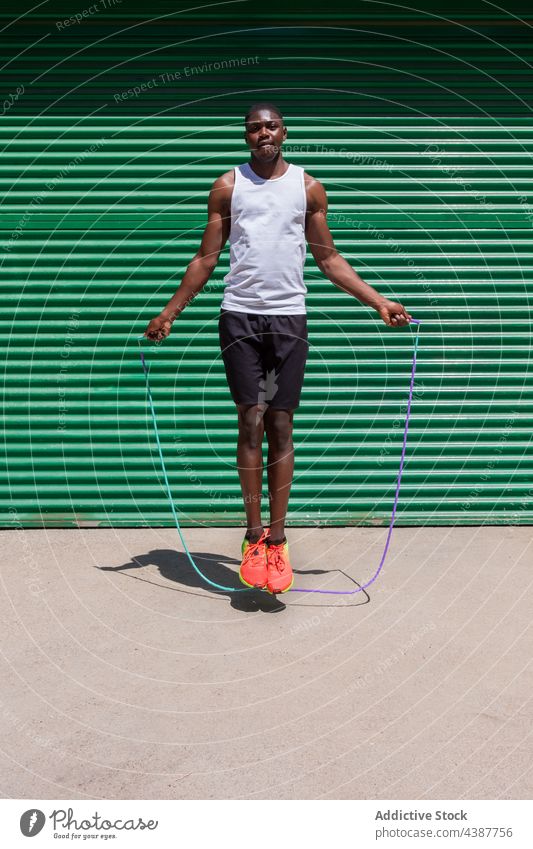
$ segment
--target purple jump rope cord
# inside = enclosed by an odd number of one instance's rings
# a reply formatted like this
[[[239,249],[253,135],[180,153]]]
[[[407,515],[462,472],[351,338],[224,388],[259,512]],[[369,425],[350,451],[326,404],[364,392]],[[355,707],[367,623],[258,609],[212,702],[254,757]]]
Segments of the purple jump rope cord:
[[[380,573],[386,557],[389,546],[395,519],[405,455],[408,429],[416,368],[416,359],[418,343],[418,337],[421,321],[414,319],[410,319],[410,323],[417,325],[417,331],[415,337],[409,395],[404,430],[403,443],[395,496],[391,519],[385,546],[380,563],[373,577],[365,584],[352,591],[343,591],[297,588],[291,588],[289,592],[298,592],[339,595],[351,595],[363,591],[375,581]],[[148,374],[148,369],[143,352],[139,350],[140,356],[145,378],[148,397],[160,459],[168,496],[177,529],[188,557],[197,574],[207,583],[217,589],[230,592],[255,591],[249,588],[242,588],[226,587],[213,582],[202,573],[193,560],[182,534],[173,500],[160,441]],[[143,335],[136,338],[140,349],[141,341],[147,338]]]

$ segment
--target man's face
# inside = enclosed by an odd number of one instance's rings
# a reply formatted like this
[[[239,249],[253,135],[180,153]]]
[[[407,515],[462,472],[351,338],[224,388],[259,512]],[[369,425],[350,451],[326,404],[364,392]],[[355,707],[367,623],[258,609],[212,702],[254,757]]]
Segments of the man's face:
[[[257,111],[251,114],[246,125],[245,138],[247,144],[255,158],[261,161],[267,162],[276,158],[287,134],[287,130],[284,126],[283,121],[275,112],[266,109]]]

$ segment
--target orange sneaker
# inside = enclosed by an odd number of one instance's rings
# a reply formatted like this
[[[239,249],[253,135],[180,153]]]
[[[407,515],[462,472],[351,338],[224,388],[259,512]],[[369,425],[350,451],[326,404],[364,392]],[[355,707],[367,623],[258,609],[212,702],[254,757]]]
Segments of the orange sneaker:
[[[241,551],[243,560],[240,567],[239,576],[241,582],[251,588],[256,588],[263,589],[267,581],[267,564],[266,541],[269,532],[269,528],[265,528],[261,536],[257,542],[253,543],[245,538],[243,542]]]
[[[272,594],[287,592],[292,586],[294,579],[292,568],[289,559],[289,551],[288,542],[286,541],[277,545],[269,544],[267,547],[267,590]]]

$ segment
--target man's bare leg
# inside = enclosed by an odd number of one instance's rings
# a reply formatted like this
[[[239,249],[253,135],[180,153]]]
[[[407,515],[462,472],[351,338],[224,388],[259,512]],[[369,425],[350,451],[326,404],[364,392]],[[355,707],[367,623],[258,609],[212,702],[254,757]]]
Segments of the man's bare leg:
[[[237,447],[237,462],[247,521],[247,538],[254,542],[258,540],[263,531],[261,515],[261,507],[263,464],[262,444],[264,431],[263,417],[264,405],[238,405],[239,433]]]
[[[270,510],[270,539],[273,544],[279,544],[285,539],[285,522],[293,476],[294,466],[294,448],[292,439],[293,425],[293,410],[280,410],[269,408],[265,413],[264,417],[269,449],[268,448],[267,468]]]

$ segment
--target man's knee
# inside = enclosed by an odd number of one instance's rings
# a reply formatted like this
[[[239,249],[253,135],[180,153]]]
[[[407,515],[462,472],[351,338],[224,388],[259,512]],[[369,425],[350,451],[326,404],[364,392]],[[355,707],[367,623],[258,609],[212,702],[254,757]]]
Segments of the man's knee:
[[[269,445],[273,450],[286,451],[292,446],[293,416],[292,410],[278,410],[270,408],[265,415],[265,427]]]
[[[262,444],[264,429],[263,417],[264,413],[264,405],[238,405],[239,437],[240,442],[246,444],[249,448],[256,449]]]

